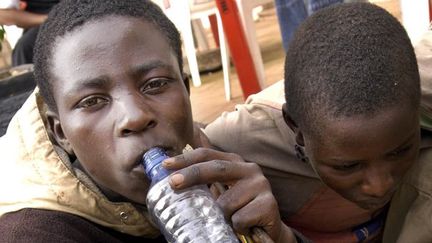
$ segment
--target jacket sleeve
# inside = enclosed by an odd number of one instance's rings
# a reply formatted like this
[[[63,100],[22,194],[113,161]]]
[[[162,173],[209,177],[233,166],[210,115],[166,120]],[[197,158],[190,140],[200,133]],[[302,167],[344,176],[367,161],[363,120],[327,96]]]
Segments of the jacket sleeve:
[[[393,197],[386,221],[383,242],[385,243],[402,242],[400,243],[408,242],[417,243],[432,242],[432,162],[432,148],[429,147],[420,149],[420,155],[418,161],[414,164],[405,177],[403,182],[398,190]]]

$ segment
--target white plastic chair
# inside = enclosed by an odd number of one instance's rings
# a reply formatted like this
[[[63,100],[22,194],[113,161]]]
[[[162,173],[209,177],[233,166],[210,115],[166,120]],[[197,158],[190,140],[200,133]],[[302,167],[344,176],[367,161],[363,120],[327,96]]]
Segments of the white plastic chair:
[[[261,88],[265,88],[265,75],[263,61],[259,45],[257,39],[253,16],[253,8],[269,3],[271,3],[275,0],[235,0],[239,11],[241,20],[244,28],[246,37],[257,74],[259,84],[260,84]]]
[[[185,52],[188,62],[193,84],[196,87],[200,86],[201,82],[197,60],[196,51],[192,29],[191,21],[197,19],[210,16],[211,15],[216,14],[219,38],[219,44],[221,55],[221,59],[223,71],[225,94],[226,101],[229,101],[231,97],[231,91],[229,77],[229,62],[225,39],[221,18],[214,1],[204,2],[205,3],[194,4],[193,1],[183,0],[152,0],[159,5],[168,17],[176,26],[182,35]]]

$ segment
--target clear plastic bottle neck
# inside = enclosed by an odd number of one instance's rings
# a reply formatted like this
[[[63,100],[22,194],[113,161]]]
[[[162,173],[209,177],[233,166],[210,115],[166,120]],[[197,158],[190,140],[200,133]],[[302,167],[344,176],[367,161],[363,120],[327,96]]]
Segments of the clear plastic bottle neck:
[[[169,157],[165,151],[161,148],[155,147],[156,148],[152,148],[146,152],[143,156],[143,158],[142,162],[144,166],[147,177],[151,180],[152,184],[154,184],[162,180],[168,176],[173,171],[170,171],[166,169],[162,166],[162,162]]]

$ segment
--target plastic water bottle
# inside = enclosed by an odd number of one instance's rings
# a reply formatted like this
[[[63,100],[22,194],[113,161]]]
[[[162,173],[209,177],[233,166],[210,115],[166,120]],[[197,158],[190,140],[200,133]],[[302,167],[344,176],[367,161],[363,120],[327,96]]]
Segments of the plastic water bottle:
[[[159,148],[152,148],[144,154],[143,162],[146,174],[151,181],[151,186],[147,196],[147,206],[151,215],[165,237],[167,241],[180,243],[201,242],[205,243],[216,242],[220,243],[239,242],[231,227],[225,220],[222,212],[212,197],[209,190],[206,185],[196,186],[181,190],[175,191],[171,189],[168,180],[168,176],[171,172],[162,167],[161,163],[168,157],[165,151]]]

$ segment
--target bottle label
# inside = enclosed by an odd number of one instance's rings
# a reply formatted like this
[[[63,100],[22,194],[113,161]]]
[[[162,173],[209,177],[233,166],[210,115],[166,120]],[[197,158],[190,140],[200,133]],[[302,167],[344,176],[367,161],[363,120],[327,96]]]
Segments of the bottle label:
[[[154,184],[166,178],[171,172],[163,167],[162,164],[158,164],[151,170],[151,174],[147,176],[151,179],[152,184]]]
[[[163,149],[156,147],[149,150],[144,154],[142,163],[143,163],[147,177],[151,180],[152,184],[154,184],[160,181],[168,176],[171,172],[162,166],[162,162],[169,157]]]

